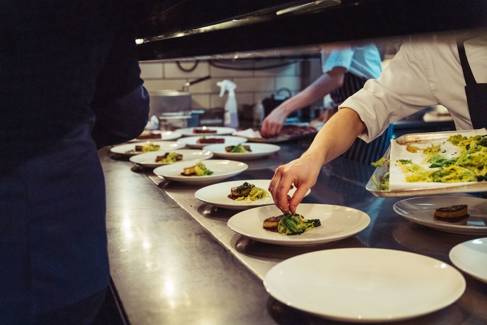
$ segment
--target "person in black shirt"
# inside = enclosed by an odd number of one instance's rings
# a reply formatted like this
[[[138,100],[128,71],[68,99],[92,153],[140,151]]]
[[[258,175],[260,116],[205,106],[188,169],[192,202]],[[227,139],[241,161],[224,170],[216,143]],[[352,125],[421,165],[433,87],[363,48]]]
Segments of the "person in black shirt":
[[[0,98],[2,127],[0,131],[0,280],[0,324],[91,324],[102,301],[109,277],[105,222],[105,191],[103,175],[97,153],[99,147],[128,140],[139,134],[147,122],[148,108],[148,97],[139,76],[140,72],[135,56],[135,45],[124,10],[118,2],[93,0],[75,1],[50,0],[46,1],[19,1],[7,0],[0,3]]]

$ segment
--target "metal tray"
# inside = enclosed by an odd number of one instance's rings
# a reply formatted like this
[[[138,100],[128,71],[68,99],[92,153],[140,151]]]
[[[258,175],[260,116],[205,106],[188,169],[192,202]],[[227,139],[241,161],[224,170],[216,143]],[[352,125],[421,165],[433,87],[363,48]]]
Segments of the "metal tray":
[[[388,172],[388,166],[384,166],[376,168],[376,169],[366,185],[366,190],[372,193],[374,196],[387,198],[417,196],[435,195],[453,193],[464,193],[487,192],[487,182],[473,182],[467,185],[455,185],[434,189],[429,189],[419,188],[407,190],[382,190],[377,187],[373,180],[374,178],[378,180],[382,179],[384,175]],[[396,141],[401,144],[415,143],[428,142],[436,140],[441,140],[462,132],[460,131],[447,131],[445,132],[419,133],[413,133],[404,135],[391,141]],[[390,151],[390,147],[386,152],[384,156],[389,159]]]

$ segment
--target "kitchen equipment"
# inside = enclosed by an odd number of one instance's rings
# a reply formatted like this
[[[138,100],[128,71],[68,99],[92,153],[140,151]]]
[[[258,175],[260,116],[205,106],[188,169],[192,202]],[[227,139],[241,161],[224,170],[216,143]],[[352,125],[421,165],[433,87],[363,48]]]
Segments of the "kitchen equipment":
[[[159,122],[159,129],[162,131],[171,131],[187,127],[192,118],[192,115],[190,111],[186,112],[181,112],[163,113],[158,116]]]
[[[185,92],[174,90],[155,90],[149,92],[150,98],[150,109],[149,116],[159,116],[164,113],[187,112],[191,111],[191,96],[189,92]]]

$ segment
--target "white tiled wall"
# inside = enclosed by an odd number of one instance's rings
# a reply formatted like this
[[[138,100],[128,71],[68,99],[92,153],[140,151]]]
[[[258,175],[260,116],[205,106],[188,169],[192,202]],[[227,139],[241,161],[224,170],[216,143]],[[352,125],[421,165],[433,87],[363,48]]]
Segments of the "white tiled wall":
[[[225,99],[218,96],[219,90],[216,84],[219,80],[230,79],[237,84],[236,94],[238,104],[254,104],[283,87],[289,88],[294,94],[306,86],[302,84],[300,62],[293,61],[294,63],[281,67],[263,70],[257,68],[264,66],[274,65],[284,62],[280,60],[246,60],[238,63],[238,67],[252,68],[252,70],[231,70],[223,69],[212,66],[207,62],[200,62],[194,71],[190,72],[181,71],[175,62],[153,63],[140,62],[143,79],[148,90],[170,89],[181,90],[185,82],[209,75],[212,79],[190,86],[194,108],[204,108],[223,107]],[[193,62],[181,62],[182,67],[187,69],[193,67]],[[232,66],[237,64],[232,62]]]

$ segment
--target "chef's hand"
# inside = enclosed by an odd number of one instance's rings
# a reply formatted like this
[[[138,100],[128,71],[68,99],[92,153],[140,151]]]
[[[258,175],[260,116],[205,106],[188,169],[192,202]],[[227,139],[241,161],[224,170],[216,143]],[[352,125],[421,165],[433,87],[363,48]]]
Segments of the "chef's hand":
[[[295,213],[298,206],[310,188],[315,184],[322,166],[322,159],[315,155],[305,153],[299,158],[284,165],[279,166],[276,170],[270,184],[269,189],[273,197],[275,203],[278,208],[285,213]],[[288,194],[293,184],[297,188],[292,198]]]
[[[261,135],[264,137],[273,137],[278,135],[282,129],[284,122],[288,115],[284,106],[280,105],[271,112],[264,120],[261,129]]]

